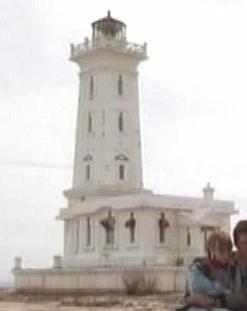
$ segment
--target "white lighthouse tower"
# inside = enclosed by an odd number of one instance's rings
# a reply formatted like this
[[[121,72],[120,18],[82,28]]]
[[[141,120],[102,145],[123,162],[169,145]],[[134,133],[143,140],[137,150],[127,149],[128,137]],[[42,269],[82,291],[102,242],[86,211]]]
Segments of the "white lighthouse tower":
[[[79,96],[73,182],[72,189],[64,192],[68,200],[68,208],[61,210],[59,218],[64,221],[64,251],[63,266],[68,267],[86,267],[142,265],[173,264],[181,257],[184,262],[188,261],[196,254],[204,253],[204,247],[194,241],[191,248],[191,241],[194,234],[200,234],[204,244],[205,233],[201,233],[199,225],[195,232],[194,225],[190,224],[194,216],[190,217],[193,212],[195,206],[208,205],[208,200],[202,200],[172,196],[154,195],[151,191],[143,190],[139,111],[138,80],[137,68],[141,61],[146,60],[146,44],[139,45],[128,42],[126,36],[126,25],[122,22],[112,18],[109,11],[107,16],[92,23],[92,39],[85,38],[84,43],[76,46],[71,45],[71,60],[79,65],[80,73]],[[227,213],[220,226],[229,229],[229,218]],[[211,228],[218,227],[218,222],[207,227]]]
[[[139,111],[138,80],[138,65],[147,58],[146,51],[146,44],[139,45],[128,42],[126,36],[126,25],[122,22],[112,18],[109,11],[107,16],[92,23],[92,39],[85,38],[84,43],[79,45],[71,45],[71,53],[70,60],[76,63],[80,69],[79,93],[73,180],[72,188],[64,192],[69,205],[60,211],[58,218],[64,222],[64,249],[63,256],[54,256],[54,264],[52,269],[22,269],[21,259],[17,258],[14,271],[16,282],[16,288],[23,289],[54,290],[125,290],[125,276],[138,274],[155,280],[159,291],[183,289],[186,264],[196,256],[203,256],[205,252],[205,242],[209,233],[220,228],[230,232],[230,215],[235,211],[233,202],[217,200],[213,196],[214,190],[210,185],[203,189],[203,198],[184,197],[171,195],[157,195],[143,188]]]
[[[138,75],[137,68],[140,62],[146,59],[146,44],[142,46],[128,43],[126,39],[126,25],[122,22],[112,18],[109,11],[107,17],[96,21],[92,25],[92,39],[85,38],[84,44],[76,46],[71,45],[71,60],[79,65],[80,69],[79,100],[78,107],[77,128],[75,152],[73,186],[68,196],[76,194],[82,197],[88,195],[109,194],[113,192],[139,191],[142,187],[142,170],[138,88]]]

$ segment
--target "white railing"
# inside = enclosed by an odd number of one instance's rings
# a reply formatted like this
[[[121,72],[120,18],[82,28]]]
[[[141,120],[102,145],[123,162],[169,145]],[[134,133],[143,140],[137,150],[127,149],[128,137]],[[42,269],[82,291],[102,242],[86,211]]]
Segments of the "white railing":
[[[147,55],[147,44],[145,43],[142,45],[137,44],[124,41],[125,40],[118,40],[101,38],[96,40],[90,41],[86,37],[84,41],[84,42],[80,44],[76,45],[72,44],[70,45],[71,49],[71,59],[75,59],[85,54],[90,51],[95,50],[99,48],[103,48],[122,52],[127,53],[138,55],[144,57],[148,56]]]

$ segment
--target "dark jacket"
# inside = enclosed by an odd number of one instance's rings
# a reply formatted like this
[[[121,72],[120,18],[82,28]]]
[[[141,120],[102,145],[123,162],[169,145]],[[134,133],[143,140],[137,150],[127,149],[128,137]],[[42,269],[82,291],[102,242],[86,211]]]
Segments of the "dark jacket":
[[[228,293],[225,294],[225,304],[229,309],[237,311],[243,310],[247,310],[247,270],[245,270],[241,269],[239,264],[237,258],[236,254],[234,254],[233,259],[233,266],[235,267],[234,284],[234,289],[232,292]]]

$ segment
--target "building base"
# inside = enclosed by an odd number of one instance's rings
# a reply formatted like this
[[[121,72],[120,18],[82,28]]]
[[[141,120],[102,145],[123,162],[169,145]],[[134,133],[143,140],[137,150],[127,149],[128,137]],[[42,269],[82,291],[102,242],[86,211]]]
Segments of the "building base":
[[[14,271],[15,279],[15,290],[21,292],[65,292],[96,293],[112,292],[126,293],[135,293],[142,292],[147,294],[149,293],[173,291],[182,291],[185,287],[185,267],[181,266],[171,266],[161,267],[158,266],[154,267],[109,267],[78,269],[69,269],[65,268],[51,269],[22,269]]]

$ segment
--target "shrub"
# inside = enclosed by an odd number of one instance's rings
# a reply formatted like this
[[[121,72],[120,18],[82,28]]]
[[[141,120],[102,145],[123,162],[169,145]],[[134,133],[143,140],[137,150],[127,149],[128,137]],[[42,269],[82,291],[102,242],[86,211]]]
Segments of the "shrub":
[[[154,276],[150,276],[146,275],[143,273],[133,272],[129,272],[122,276],[122,278],[126,293],[129,295],[143,295],[152,294],[155,292],[156,286],[156,277]]]
[[[182,257],[177,257],[176,260],[175,264],[177,265],[175,266],[183,266],[184,264],[184,258]]]

